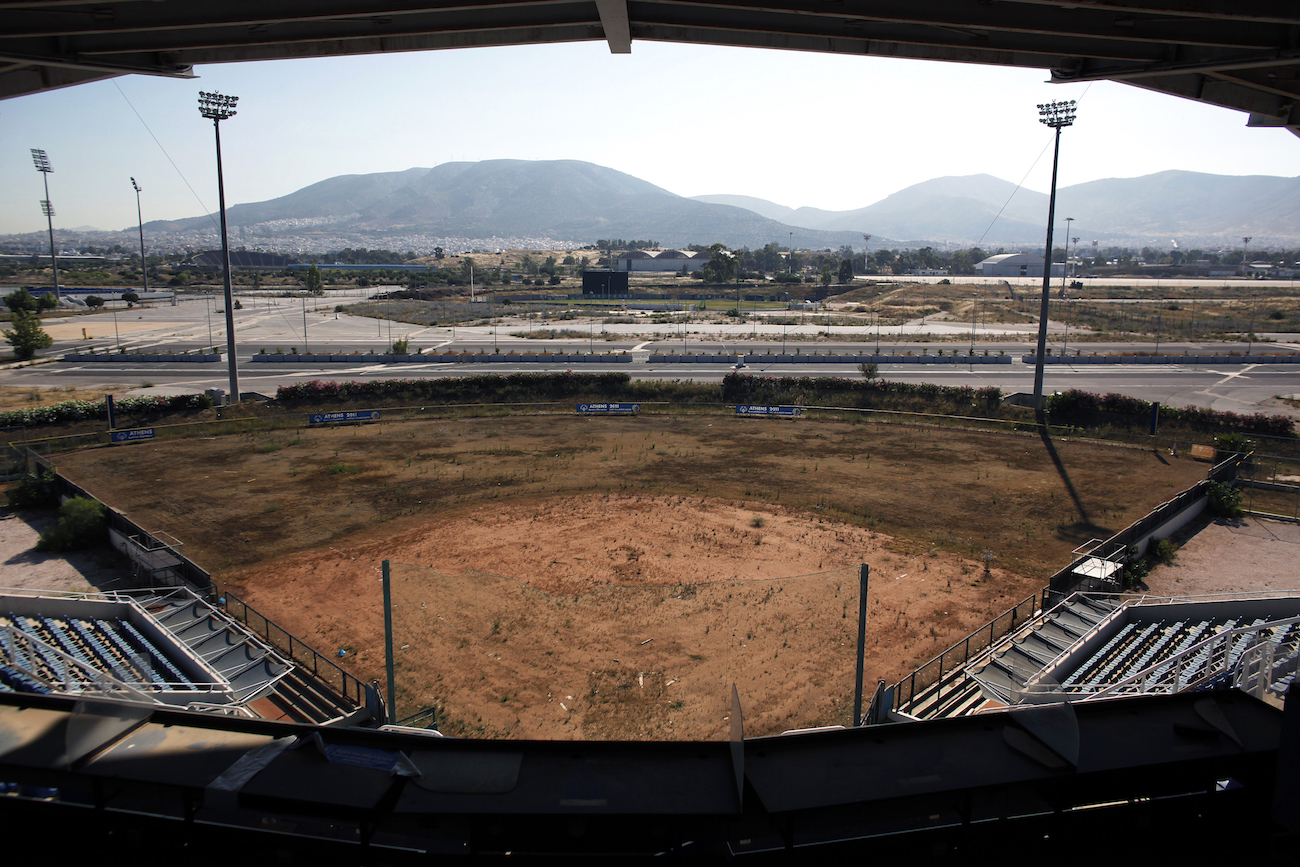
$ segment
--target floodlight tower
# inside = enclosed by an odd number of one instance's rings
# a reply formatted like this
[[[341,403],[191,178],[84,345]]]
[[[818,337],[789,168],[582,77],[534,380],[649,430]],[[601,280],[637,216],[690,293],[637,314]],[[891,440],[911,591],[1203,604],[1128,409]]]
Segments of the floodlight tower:
[[[1243,276],[1249,276],[1248,250],[1250,241],[1251,241],[1253,237],[1247,236],[1242,238],[1244,247],[1243,258],[1243,266],[1242,270]]]
[[[228,376],[231,402],[239,403],[240,397],[237,369],[230,259],[229,251],[219,126],[220,122],[236,114],[235,107],[240,97],[224,95],[217,92],[199,92],[199,110],[203,117],[213,120],[215,133],[222,251],[224,268],[224,292],[227,335]]]
[[[146,255],[143,234],[142,214],[140,200],[140,194],[143,189],[139,186],[134,177],[129,178],[137,198],[137,209],[140,241],[143,288],[144,293],[148,293]]]
[[[1043,386],[1044,362],[1050,299],[1050,279],[1054,214],[1059,157],[1060,136],[1062,128],[1073,125],[1076,114],[1076,102],[1071,100],[1053,102],[1037,105],[1041,122],[1055,130],[1055,142],[1047,227],[1045,257],[1035,371],[1033,402],[1035,412],[1041,419],[1043,408]]]
[[[870,234],[863,234],[865,248],[864,259],[864,273],[868,272],[869,264],[869,242],[873,236]]]
[[[44,149],[30,149],[35,167],[43,175],[45,194],[45,198],[41,202],[42,212],[47,218],[51,256],[54,291],[56,300],[61,300],[61,295],[58,279],[57,258],[51,218],[55,215],[55,210],[49,199],[48,184],[48,174],[53,171]]]

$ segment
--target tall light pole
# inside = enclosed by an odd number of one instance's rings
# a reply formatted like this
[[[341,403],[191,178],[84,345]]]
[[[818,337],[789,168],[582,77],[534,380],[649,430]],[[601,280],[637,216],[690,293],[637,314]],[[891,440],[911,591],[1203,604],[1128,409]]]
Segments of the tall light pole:
[[[56,213],[49,198],[48,185],[48,174],[53,171],[44,149],[30,149],[35,167],[43,175],[45,198],[41,202],[42,212],[47,218],[52,266],[54,290],[56,300],[61,300],[61,296],[58,278],[57,259],[52,224],[52,218]]]
[[[864,274],[867,273],[869,266],[869,243],[873,236],[870,234],[863,234],[865,250],[864,255]]]
[[[199,110],[203,117],[213,120],[215,132],[221,235],[224,270],[224,294],[227,331],[227,347],[230,400],[236,403],[240,400],[237,366],[230,261],[219,126],[220,122],[236,114],[235,107],[239,98],[214,92],[199,92]]]
[[[1242,272],[1243,276],[1249,276],[1248,265],[1248,246],[1253,237],[1247,236],[1242,238],[1244,247]]]
[[[136,193],[140,244],[141,250],[141,260],[143,287],[143,293],[148,293],[146,255],[143,235],[142,214],[140,202],[140,198],[141,188],[136,181],[134,177],[131,177],[131,183]]]
[[[1061,128],[1073,125],[1076,113],[1076,102],[1072,100],[1054,102],[1037,105],[1041,122],[1055,130],[1055,142],[1047,227],[1045,257],[1035,371],[1033,402],[1035,413],[1041,418],[1043,407],[1043,387],[1044,365],[1050,298],[1050,280],[1054,214],[1059,157],[1059,149]]]

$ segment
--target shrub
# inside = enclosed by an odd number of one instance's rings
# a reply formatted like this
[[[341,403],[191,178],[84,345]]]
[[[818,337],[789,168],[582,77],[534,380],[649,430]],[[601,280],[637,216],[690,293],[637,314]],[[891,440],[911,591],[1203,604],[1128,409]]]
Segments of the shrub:
[[[107,542],[107,508],[97,501],[81,497],[75,497],[64,502],[60,509],[60,518],[56,525],[41,535],[36,545],[36,550],[56,552],[94,547]]]
[[[1177,545],[1169,539],[1159,539],[1155,544],[1153,550],[1153,555],[1158,562],[1165,565],[1171,564],[1177,558]]]
[[[58,497],[54,482],[55,476],[47,471],[36,476],[25,476],[8,494],[8,504],[15,509],[37,509],[52,508],[58,505]]]
[[[1211,515],[1218,517],[1237,518],[1241,517],[1243,513],[1241,506],[1242,493],[1240,489],[1228,482],[1211,482],[1209,486],[1207,508]]]
[[[1128,559],[1124,567],[1121,578],[1123,587],[1129,588],[1145,581],[1150,571],[1150,564],[1145,558],[1136,555],[1136,548],[1130,546]]]

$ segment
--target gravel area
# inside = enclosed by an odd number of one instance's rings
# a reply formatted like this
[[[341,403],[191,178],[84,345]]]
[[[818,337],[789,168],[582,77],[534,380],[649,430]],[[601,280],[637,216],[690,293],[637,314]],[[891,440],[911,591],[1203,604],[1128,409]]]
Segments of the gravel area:
[[[56,521],[56,516],[52,513],[35,516],[20,515],[6,508],[0,510],[0,592],[6,589],[40,590],[54,592],[88,592],[111,589],[117,580],[128,575],[129,571],[116,554],[102,550],[61,554],[49,554],[36,551],[35,546],[41,532]]]
[[[1147,579],[1150,594],[1165,596],[1271,591],[1300,591],[1300,524],[1251,518],[1240,520],[1217,519],[1196,522],[1173,539],[1180,545],[1175,562],[1155,567]]]

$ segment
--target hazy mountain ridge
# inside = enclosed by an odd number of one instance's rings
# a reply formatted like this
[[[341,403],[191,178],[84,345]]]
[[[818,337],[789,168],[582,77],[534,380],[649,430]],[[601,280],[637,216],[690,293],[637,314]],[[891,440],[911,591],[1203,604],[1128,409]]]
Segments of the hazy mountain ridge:
[[[1059,245],[1065,216],[1076,217],[1070,232],[1108,243],[1152,244],[1168,247],[1173,239],[1183,246],[1214,244],[1238,245],[1243,234],[1262,245],[1294,244],[1300,240],[1300,179],[1269,176],[1225,176],[1173,170],[1135,178],[1100,180],[1059,188],[1056,209]],[[839,212],[789,207],[750,197],[714,195],[699,198],[708,201],[746,200],[750,208],[761,214],[783,213],[791,222],[823,230],[862,227],[860,231],[892,237],[925,238],[941,243],[1026,244],[1043,244],[1049,196],[988,175],[935,178],[903,189],[868,207]]]
[[[761,246],[770,242],[789,242],[793,230],[795,244],[806,247],[837,247],[855,240],[849,232],[822,232],[792,227],[741,208],[700,202],[685,198],[628,174],[582,161],[495,160],[443,164],[433,168],[333,178],[267,202],[237,205],[228,209],[228,223],[249,240],[279,233],[279,227],[266,225],[285,220],[310,220],[342,214],[352,219],[330,221],[329,233],[450,235],[480,238],[526,236],[571,239],[588,243],[607,237],[655,239],[672,246],[720,241],[731,246]],[[153,232],[181,232],[211,225],[211,216],[148,224]]]
[[[603,237],[653,239],[669,246],[714,243],[755,248],[771,243],[814,249],[863,246],[863,234],[872,234],[872,248],[926,245],[1031,248],[1042,245],[1048,196],[986,174],[936,178],[908,187],[866,207],[847,211],[793,208],[750,196],[716,195],[687,198],[620,171],[578,160],[449,162],[431,168],[330,178],[270,201],[235,205],[228,210],[228,221],[241,242],[269,248],[288,235],[355,238],[358,245],[377,246],[389,237],[546,238],[589,244]],[[1236,177],[1169,171],[1137,178],[1100,180],[1059,189],[1057,207],[1057,246],[1064,242],[1064,217],[1076,217],[1070,232],[1082,240],[1127,245],[1235,246],[1251,235],[1256,249],[1300,243],[1300,179],[1259,176]],[[212,215],[146,224],[147,231],[161,235],[211,231]]]

